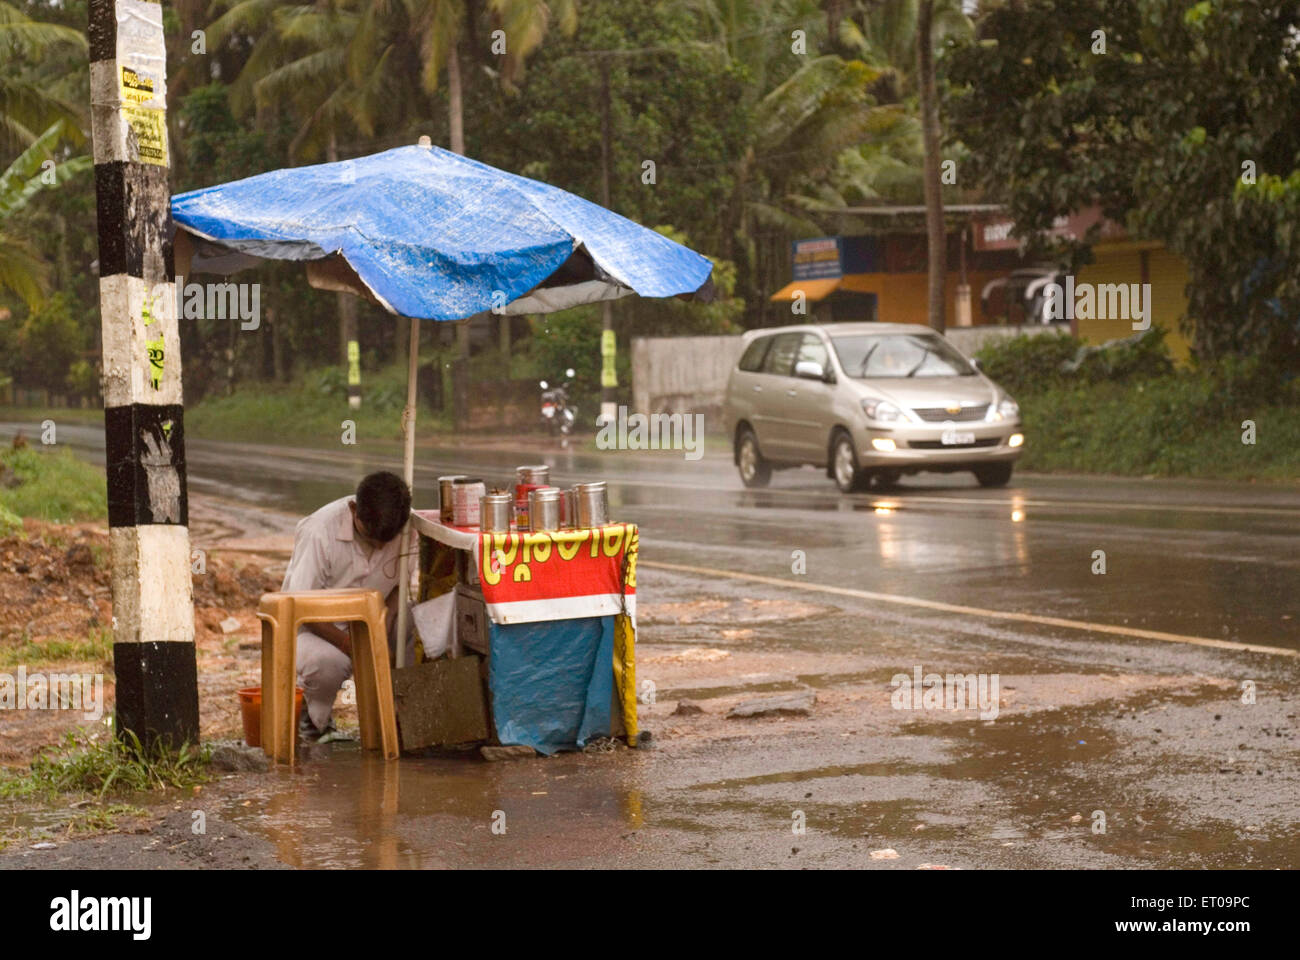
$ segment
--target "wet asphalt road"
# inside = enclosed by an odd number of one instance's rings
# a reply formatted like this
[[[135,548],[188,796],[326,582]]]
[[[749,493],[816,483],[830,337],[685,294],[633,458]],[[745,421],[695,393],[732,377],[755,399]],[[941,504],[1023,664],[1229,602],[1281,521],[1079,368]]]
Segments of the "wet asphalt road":
[[[678,453],[520,452],[516,449],[422,449],[417,457],[416,506],[442,473],[470,473],[505,484],[519,462],[548,462],[555,482],[608,478],[614,515],[641,525],[639,678],[655,681],[657,703],[642,707],[642,723],[658,733],[649,750],[491,766],[452,758],[405,761],[392,770],[342,746],[333,760],[245,785],[217,814],[273,843],[276,859],[296,865],[428,866],[483,865],[764,866],[1268,866],[1300,866],[1300,798],[1295,652],[1300,650],[1300,489],[1192,482],[1017,476],[1005,490],[981,490],[968,475],[913,477],[888,494],[840,495],[829,480],[811,469],[778,473],[768,491],[744,491],[725,452],[690,463]],[[191,495],[298,514],[349,491],[366,470],[401,467],[397,446],[316,450],[205,442],[188,439]],[[915,668],[1000,674],[1007,705],[998,720],[889,710],[890,677]],[[812,717],[730,722],[722,714],[738,696],[816,690]],[[102,461],[102,433],[68,425],[59,440]],[[684,697],[704,704],[703,717],[676,717],[671,710]],[[719,650],[726,661],[692,664],[690,651]],[[498,810],[512,823],[506,835],[490,829]],[[867,851],[886,848],[900,856],[871,861]],[[1256,692],[1255,703],[1242,703],[1243,683]]]
[[[436,476],[468,471],[505,486],[520,460],[550,463],[557,484],[604,477],[610,481],[613,513],[641,525],[642,559],[739,572],[1006,612],[1015,612],[1300,650],[1300,489],[1196,482],[1017,476],[1006,489],[982,490],[968,474],[919,474],[886,494],[841,495],[830,481],[812,468],[777,473],[769,490],[744,490],[725,452],[690,463],[679,452],[585,453],[556,449],[542,453],[484,449],[423,449],[417,457],[415,502],[436,505]],[[375,468],[400,469],[400,451],[393,444],[373,453],[359,446],[327,450],[207,442],[188,439],[190,492],[301,514],[352,490],[358,477]],[[102,463],[102,430],[65,424],[59,437],[80,454]],[[1104,551],[1105,575],[1095,573],[1097,551]],[[18,425],[0,422],[0,440]],[[801,551],[805,574],[792,574],[800,558]]]

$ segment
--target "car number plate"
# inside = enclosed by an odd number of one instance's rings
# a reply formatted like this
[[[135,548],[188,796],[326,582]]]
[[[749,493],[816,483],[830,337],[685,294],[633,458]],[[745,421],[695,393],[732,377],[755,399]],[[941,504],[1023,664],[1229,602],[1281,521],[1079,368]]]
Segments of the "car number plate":
[[[946,430],[941,434],[941,443],[944,445],[969,445],[975,443],[975,436],[973,432],[966,431]]]

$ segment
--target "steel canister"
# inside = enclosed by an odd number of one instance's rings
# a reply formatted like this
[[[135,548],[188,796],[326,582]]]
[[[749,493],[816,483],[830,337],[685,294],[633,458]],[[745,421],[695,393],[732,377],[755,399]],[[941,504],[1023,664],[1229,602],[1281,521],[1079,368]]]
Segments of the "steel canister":
[[[479,524],[481,532],[509,532],[512,518],[514,501],[513,497],[507,493],[490,493],[480,497],[480,517]]]
[[[607,485],[605,480],[575,484],[577,526],[583,528],[603,526],[609,522],[609,515]]]
[[[560,507],[563,491],[556,487],[547,486],[534,489],[529,494],[528,514],[529,518],[529,529],[534,532],[559,530],[560,526]]]
[[[516,467],[516,485],[526,484],[533,485],[549,485],[549,465],[528,465]]]
[[[462,477],[455,480],[452,485],[452,525],[467,527],[476,527],[479,523],[480,500],[487,493],[484,481],[479,478]]]
[[[440,519],[445,522],[450,522],[452,518],[452,488],[455,481],[465,479],[465,475],[446,475],[438,478]]]

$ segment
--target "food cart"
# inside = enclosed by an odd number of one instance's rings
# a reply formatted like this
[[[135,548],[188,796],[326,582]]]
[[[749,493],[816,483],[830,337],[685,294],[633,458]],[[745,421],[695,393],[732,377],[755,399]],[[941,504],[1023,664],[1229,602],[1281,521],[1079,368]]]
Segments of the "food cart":
[[[442,149],[421,138],[420,144],[325,164],[284,169],[178,195],[172,201],[176,274],[232,274],[266,259],[304,261],[311,286],[358,295],[411,320],[407,403],[402,414],[405,480],[420,503],[414,484],[416,397],[420,320],[459,321],[487,311],[505,315],[545,313],[626,296],[712,298],[711,261],[664,236],[556,187],[517,176]],[[575,744],[622,725],[632,742],[636,741],[634,670],[636,526],[623,523],[563,531],[505,530],[487,532],[455,526],[416,510],[409,531],[420,538],[420,594],[427,601],[452,591],[471,620],[481,602],[491,707],[489,719],[502,742],[532,743],[543,752]],[[449,656],[456,667],[404,677],[404,645],[399,643],[393,683],[398,700],[466,695],[465,710],[442,711],[453,720],[474,714],[470,657]],[[582,719],[574,729],[566,712],[563,730],[542,729],[551,721],[528,705],[558,695],[563,672],[565,697],[577,698],[575,677],[586,670]],[[410,584],[409,548],[401,551],[398,631],[405,634]],[[463,572],[449,581],[441,564]]]
[[[490,729],[499,743],[526,745],[543,754],[582,747],[597,737],[625,736],[633,747],[637,738],[635,665],[635,576],[638,536],[636,524],[620,523],[547,531],[513,530],[487,533],[440,518],[438,510],[412,510],[412,527],[419,538],[418,599],[422,604],[448,595],[454,610],[454,636],[448,656],[482,656]]]

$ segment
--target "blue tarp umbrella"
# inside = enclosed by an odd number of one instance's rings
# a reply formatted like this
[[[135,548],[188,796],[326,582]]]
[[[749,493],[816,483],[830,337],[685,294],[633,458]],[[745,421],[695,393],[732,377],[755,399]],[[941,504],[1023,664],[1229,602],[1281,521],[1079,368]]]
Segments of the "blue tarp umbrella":
[[[351,160],[272,171],[246,179],[180,194],[172,198],[172,217],[191,247],[189,271],[231,274],[264,259],[305,261],[309,283],[320,288],[350,291],[372,299],[390,312],[412,318],[407,407],[403,414],[406,483],[413,487],[415,399],[419,320],[458,321],[486,311],[509,314],[542,313],[633,294],[649,297],[711,296],[709,260],[655,232],[564,190],[509,173],[434,146],[422,143]],[[407,551],[402,550],[400,630],[406,625]],[[398,644],[399,667],[406,645]]]
[[[708,282],[712,266],[706,258],[657,233],[564,190],[503,171],[436,147],[410,146],[347,161],[273,171],[242,180],[177,195],[171,202],[174,222],[198,240],[191,270],[227,273],[263,258],[310,261],[342,258],[365,292],[392,313],[420,319],[454,321],[493,309],[505,313],[537,313],[630,294],[661,298],[696,293]]]

